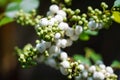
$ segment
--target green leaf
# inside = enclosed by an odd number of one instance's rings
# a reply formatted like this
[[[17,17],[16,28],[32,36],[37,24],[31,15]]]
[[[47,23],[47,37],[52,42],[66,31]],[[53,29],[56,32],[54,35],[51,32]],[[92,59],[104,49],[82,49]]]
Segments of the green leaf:
[[[19,3],[23,0],[12,0],[10,1]]]
[[[88,41],[90,39],[89,35],[84,32],[80,34],[79,39],[84,41]]]
[[[90,57],[94,62],[95,63],[98,61],[102,60],[102,58],[100,54],[98,54],[92,53]]]
[[[13,19],[8,17],[3,17],[5,18],[1,19],[0,23],[0,27],[6,24],[14,21]]]
[[[14,18],[17,11],[20,9],[19,4],[18,2],[13,2],[9,4],[8,5],[5,12],[6,16],[11,17],[9,18]]]
[[[77,54],[76,54],[73,56],[74,60],[78,61],[79,60],[83,63],[88,64],[86,65],[91,65],[91,61],[87,58],[84,57],[84,56]]]
[[[32,11],[34,9],[38,8],[39,4],[39,0],[23,0],[20,5],[20,8],[24,10],[22,11],[28,12]]]
[[[86,34],[93,35],[93,36],[98,35],[98,32],[96,31],[86,30],[88,31],[85,31]]]
[[[95,63],[98,61],[102,60],[102,59],[101,55],[95,52],[91,49],[89,48],[85,48],[86,56],[88,58],[93,59],[91,60]]]
[[[111,65],[113,68],[119,68],[120,70],[120,61],[114,60]]]
[[[25,12],[29,12],[33,10],[34,9],[38,8],[39,4],[39,0],[21,0],[23,1],[19,0],[15,1],[17,2],[13,2],[9,4],[8,5],[5,12],[6,16],[13,18],[15,17],[16,12],[17,12],[21,9]]]
[[[8,0],[0,0],[0,7],[2,7],[6,5],[7,1]]]
[[[120,7],[120,0],[115,0],[113,7]]]

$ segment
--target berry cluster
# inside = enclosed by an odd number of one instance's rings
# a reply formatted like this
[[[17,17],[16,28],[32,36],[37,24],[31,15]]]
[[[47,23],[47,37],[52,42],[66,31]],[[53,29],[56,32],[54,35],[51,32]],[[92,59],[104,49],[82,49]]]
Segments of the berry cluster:
[[[19,58],[18,60],[24,69],[25,68],[27,67],[28,68],[32,66],[32,65],[36,65],[36,60],[35,60],[39,54],[37,53],[35,48],[32,48],[34,47],[30,44],[28,44],[22,49],[24,50],[22,50],[17,47],[15,48],[16,50],[16,52]]]
[[[17,23],[19,23],[24,26],[25,25],[35,26],[38,22],[39,24],[39,19],[42,17],[39,15],[36,16],[36,11],[34,10],[29,13],[26,13],[22,10],[20,10],[20,11],[16,13],[16,19]]]
[[[17,16],[17,22],[23,24],[28,24],[34,27],[39,38],[40,39],[36,40],[36,46],[31,48],[31,47],[26,49],[26,48],[22,50],[18,49],[17,50],[19,58],[19,61],[23,63],[22,65],[25,67],[25,63],[28,65],[32,65],[31,61],[43,62],[48,65],[52,67],[60,70],[63,75],[67,75],[69,79],[75,78],[75,80],[117,80],[117,76],[113,73],[113,69],[111,67],[107,66],[107,67],[103,64],[101,64],[89,66],[85,64],[80,61],[76,61],[68,56],[68,54],[61,49],[71,46],[72,46],[73,42],[78,40],[82,33],[86,32],[87,31],[97,31],[100,29],[110,26],[112,19],[111,13],[106,13],[107,6],[104,2],[100,4],[103,9],[103,11],[96,9],[95,10],[91,7],[88,7],[88,12],[86,15],[85,13],[81,14],[79,9],[76,9],[75,11],[68,8],[65,8],[65,6],[61,6],[59,7],[58,5],[54,4],[49,7],[49,10],[46,15],[48,15],[46,17],[38,16],[36,16],[32,14],[27,14],[23,12],[18,13]],[[65,3],[69,3],[70,0],[65,0]],[[54,3],[58,0],[52,0]]]

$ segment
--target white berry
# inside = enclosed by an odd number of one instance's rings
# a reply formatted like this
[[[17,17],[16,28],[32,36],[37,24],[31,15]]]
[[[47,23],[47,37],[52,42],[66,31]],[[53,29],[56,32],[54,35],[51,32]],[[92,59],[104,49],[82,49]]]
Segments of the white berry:
[[[98,25],[99,24],[94,21],[94,20],[90,20],[92,21],[89,21],[88,26],[90,30],[94,30],[97,29]]]
[[[53,13],[57,13],[59,11],[59,7],[56,5],[54,4],[50,6],[49,10]]]
[[[60,49],[56,46],[54,45],[49,48],[49,53],[52,54],[60,52]]]
[[[63,67],[64,68],[70,68],[70,63],[66,60],[65,60],[61,62],[61,64]]]
[[[52,47],[51,46],[51,42],[46,42],[45,45],[46,43],[46,48]]]
[[[60,55],[60,59],[63,60],[67,60],[68,56],[66,52],[61,52]]]
[[[100,64],[99,66],[101,69],[105,69],[106,67],[104,64]]]
[[[96,79],[100,80],[104,80],[105,77],[103,73],[101,72],[94,72],[93,74],[93,78]]]
[[[61,39],[61,47],[64,48],[67,46],[67,40],[65,39]]]
[[[98,29],[102,29],[103,27],[103,23],[98,23]]]
[[[56,15],[55,18],[58,22],[62,22],[63,21],[63,17],[60,15]]]
[[[47,26],[48,25],[48,21],[47,18],[42,18],[40,21],[40,26]]]
[[[50,66],[54,68],[56,67],[56,63],[55,59],[51,58],[49,58],[45,63]]]
[[[72,28],[68,28],[66,31],[66,35],[69,36],[73,36],[74,32],[74,29]]]
[[[36,45],[36,49],[41,53],[43,53],[46,49],[46,45],[44,43],[40,43]]]
[[[77,25],[75,28],[75,33],[76,35],[80,35],[80,32],[81,34],[83,30],[82,26]]]
[[[70,39],[74,41],[78,40],[79,36],[77,35],[72,35],[74,36],[70,36]]]
[[[60,33],[56,33],[55,35],[55,39],[59,39],[61,36],[61,34]]]
[[[51,18],[48,22],[49,27],[50,26],[53,26],[55,23]]]
[[[88,72],[87,71],[83,71],[82,75],[85,79],[86,78],[88,77]]]
[[[62,67],[60,67],[60,71],[63,75],[67,75],[68,74],[67,69],[66,69]]]
[[[110,73],[111,74],[113,74],[113,70],[109,65],[107,68],[106,66],[106,71]]]
[[[67,43],[66,46],[71,46],[73,42],[71,39],[67,39]]]
[[[42,43],[45,44],[46,48],[49,48],[51,46],[51,42],[47,42],[43,40],[42,39]]]
[[[66,15],[65,11],[61,10],[60,9],[57,13],[57,14],[62,16],[63,18],[67,16]]]
[[[79,64],[78,66],[78,70],[79,68],[82,72],[84,69],[84,65],[83,64]]]
[[[89,68],[89,72],[90,72],[92,73],[96,71],[96,67],[94,65]]]
[[[70,27],[69,26],[67,23],[63,22],[62,22],[57,26],[62,30],[66,30]]]

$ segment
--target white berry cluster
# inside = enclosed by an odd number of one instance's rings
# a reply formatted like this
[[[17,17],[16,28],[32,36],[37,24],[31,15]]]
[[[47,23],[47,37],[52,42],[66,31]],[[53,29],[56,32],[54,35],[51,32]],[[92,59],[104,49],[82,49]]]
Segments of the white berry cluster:
[[[79,60],[77,63],[77,61],[73,62],[65,60],[64,60],[59,64],[61,64],[60,69],[60,70],[63,75],[67,75],[69,79],[74,78],[74,77],[79,75],[82,71],[84,71],[85,68],[83,64],[80,64]]]
[[[35,28],[37,34],[39,38],[39,40],[36,40],[35,53],[40,54],[38,55],[36,60],[39,62],[43,62],[48,65],[52,67],[60,70],[60,71],[63,75],[67,75],[69,79],[75,78],[75,80],[117,80],[117,78],[115,74],[113,73],[113,69],[110,67],[103,64],[88,66],[79,61],[74,61],[72,58],[68,57],[68,56],[67,52],[63,51],[62,49],[67,47],[72,46],[73,42],[78,40],[82,33],[83,33],[88,30],[92,31],[94,30],[98,31],[97,30],[104,28],[104,26],[106,26],[111,25],[108,23],[111,23],[111,18],[110,14],[106,14],[101,11],[97,9],[94,10],[90,7],[88,7],[88,15],[84,13],[85,14],[79,15],[80,11],[81,10],[77,9],[74,11],[70,9],[68,9],[64,7],[59,7],[58,5],[54,4],[49,7],[49,10],[46,15],[48,16],[44,17],[40,17],[38,20],[37,18]],[[107,8],[107,6],[104,2],[100,5],[105,9]],[[24,55],[20,55],[21,59],[23,56]],[[32,60],[33,56],[32,58],[29,58]],[[21,17],[20,15],[19,17]],[[32,51],[31,53],[33,53]],[[90,20],[87,20],[88,19]]]
[[[107,14],[103,12],[107,9],[108,9],[108,5],[104,2],[103,3],[102,1],[101,6],[103,9],[103,11],[98,9],[93,9],[90,5],[88,8],[88,13],[90,16],[91,17],[89,23],[88,22],[88,27],[92,30],[98,29],[105,28],[109,27],[112,22],[112,18],[111,14]]]
[[[58,6],[54,4],[55,5],[51,5],[48,12],[47,11],[47,16],[46,18],[42,18],[40,19],[40,23],[38,24],[37,25],[35,28],[39,37],[40,37],[40,41],[39,42],[36,46],[36,48],[40,53],[44,53],[46,51],[50,54],[48,55],[58,53],[61,51],[61,48],[65,48],[72,45],[73,41],[74,41],[78,40],[79,36],[82,32],[83,30],[82,26],[78,25],[77,24],[74,28],[70,27],[70,26],[66,21],[65,23],[64,18],[67,18],[67,15],[65,11],[60,9],[59,8]],[[47,44],[45,43],[50,43],[48,44]],[[51,44],[50,46],[49,44]],[[48,45],[49,45],[49,48],[48,46]]]
[[[84,70],[84,71],[79,74],[79,76],[77,76],[76,75],[75,80],[116,80],[117,76],[113,73],[113,69],[109,66],[105,66],[104,64],[101,64],[97,65],[93,65],[89,67],[89,68]]]
[[[41,18],[39,23],[35,28],[40,39],[36,45],[36,48],[39,53],[41,53],[40,57],[38,58],[38,62],[44,62],[48,65],[52,67],[60,70],[60,71],[63,75],[67,75],[69,79],[74,78],[77,80],[85,80],[83,79],[92,80],[99,80],[112,79],[116,79],[116,75],[113,72],[112,68],[110,67],[106,67],[105,65],[101,64],[98,66],[98,65],[87,67],[83,64],[78,61],[70,60],[72,59],[68,57],[67,53],[62,50],[62,49],[70,46],[74,43],[72,42],[78,40],[80,35],[84,30],[84,24],[80,25],[81,24],[70,25],[66,20],[69,14],[68,15],[69,10],[68,13],[64,8],[63,10],[58,7],[58,6],[54,4],[49,7],[49,11],[47,13],[47,17],[45,17]],[[82,15],[82,19],[86,26],[87,23],[88,29],[89,30],[94,30],[103,28],[104,24],[99,22],[96,22],[96,19],[92,18],[91,17],[89,21],[86,21],[86,16],[85,14]],[[77,19],[74,15],[72,17]],[[47,56],[45,56],[41,55],[43,54]]]

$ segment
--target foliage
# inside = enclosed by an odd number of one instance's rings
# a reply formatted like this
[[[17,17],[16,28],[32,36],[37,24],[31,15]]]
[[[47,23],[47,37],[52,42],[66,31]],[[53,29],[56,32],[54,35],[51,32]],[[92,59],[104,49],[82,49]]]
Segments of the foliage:
[[[94,9],[90,6],[88,6],[88,10],[87,13],[80,13],[80,9],[72,10],[65,6],[71,5],[71,1],[73,0],[62,0],[64,1],[56,0],[51,0],[54,4],[49,7],[49,11],[47,12],[47,16],[37,15],[35,10],[38,6],[39,5],[38,0],[20,0],[22,1],[14,2],[10,3],[7,7],[4,13],[4,18],[3,16],[0,25],[2,25],[14,21],[14,17],[15,18],[17,23],[19,23],[24,26],[24,25],[28,25],[33,26],[36,31],[36,35],[38,36],[38,40],[36,40],[36,43],[34,48],[31,44],[27,44],[23,49],[18,49],[20,48],[16,47],[16,51],[18,58],[18,60],[24,69],[26,67],[32,67],[30,66],[36,65],[37,62],[43,62],[48,65],[54,68],[56,68],[60,70],[62,74],[68,76],[69,79],[75,78],[77,80],[76,78],[79,77],[79,79],[79,80],[83,79],[87,79],[88,80],[89,78],[93,80],[93,79],[98,80],[96,79],[103,80],[117,80],[117,78],[116,74],[114,74],[113,70],[110,66],[106,66],[102,63],[102,59],[101,55],[97,53],[93,50],[89,48],[85,48],[85,56],[81,55],[82,54],[77,54],[72,57],[68,56],[67,52],[65,52],[63,48],[69,47],[72,46],[73,42],[77,41],[78,39],[86,41],[89,40],[90,36],[94,36],[97,35],[99,30],[105,28],[109,28],[109,27],[112,23],[113,20],[119,23],[119,19],[120,15],[119,14],[120,12],[116,10],[110,11],[107,4],[103,2],[102,1],[101,6],[103,10],[98,9]],[[116,61],[114,61],[111,66],[114,67],[120,67],[120,62]],[[114,8],[119,8],[118,3],[117,5],[118,0],[116,0],[114,4]],[[87,73],[86,77],[83,76],[81,77],[78,76],[84,73],[84,72],[88,72]]]
[[[89,48],[85,48],[85,56],[78,54],[77,54],[72,57],[76,60],[79,60],[84,63],[87,64],[91,65],[92,63],[93,61],[94,63],[94,64],[98,62],[98,61],[102,61],[102,59],[101,55],[95,52],[91,49]]]
[[[97,31],[88,30],[84,31],[81,35],[80,33],[79,39],[80,37],[80,40],[87,41],[90,39],[90,36],[95,36],[99,33]]]
[[[8,5],[6,9],[5,14],[7,17],[14,18],[17,11],[20,9],[19,4],[18,2],[13,2],[9,4]]]
[[[32,66],[30,65],[36,65],[37,64],[35,60],[35,59],[37,56],[36,50],[33,48],[31,44],[29,44],[25,45],[26,46],[22,49],[20,49],[17,47],[15,48],[16,52],[19,56],[17,56],[21,58],[19,58],[20,66],[21,64],[23,68],[28,68]]]
[[[112,12],[113,20],[118,23],[120,23],[120,0],[116,0],[114,3]]]
[[[120,61],[116,60],[114,60],[111,65],[112,67],[116,69],[120,69]]]
[[[0,14],[0,17],[1,15],[4,17],[1,17],[0,25],[1,26],[14,21],[15,15],[16,17],[16,12],[17,12],[21,9],[25,11],[25,12],[29,12],[33,10],[33,9],[37,9],[39,5],[39,0],[12,0],[14,1],[10,1],[12,2],[7,4],[9,5],[5,6],[6,7],[5,12],[2,13],[4,14]],[[4,4],[8,2],[5,0],[1,0],[2,3],[0,4]],[[7,20],[4,19],[9,19]],[[27,4],[27,5],[26,6],[26,4]],[[11,19],[10,20],[10,18],[11,18]]]
[[[91,65],[92,64],[89,58],[86,58],[85,56],[78,54],[76,54],[73,56],[74,60],[78,61],[78,60],[82,61],[80,62],[83,63],[87,65]]]
[[[13,19],[8,17],[4,17],[0,22],[0,26],[4,25],[8,23],[13,22]]]

